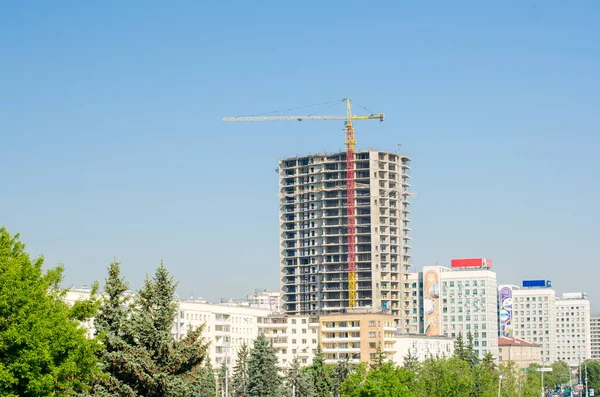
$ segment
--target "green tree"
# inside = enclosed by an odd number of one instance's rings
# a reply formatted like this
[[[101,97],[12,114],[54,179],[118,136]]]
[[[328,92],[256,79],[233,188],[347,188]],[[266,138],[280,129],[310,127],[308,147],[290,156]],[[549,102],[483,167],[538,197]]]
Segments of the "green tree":
[[[223,391],[224,394],[227,389],[228,394],[231,394],[231,390],[232,390],[230,383],[230,378],[228,369],[227,365],[225,361],[224,360],[219,368],[217,375],[217,378],[219,390]]]
[[[541,392],[541,372],[538,372],[539,365],[535,364],[531,364],[529,367],[524,369],[524,373],[521,390],[521,396],[526,397],[532,397],[539,396]]]
[[[248,391],[248,369],[249,349],[247,344],[243,343],[240,347],[238,351],[235,365],[233,369],[232,382],[231,388],[236,396],[241,395],[247,395]]]
[[[62,266],[43,272],[43,257],[32,260],[25,250],[25,246],[19,239],[18,233],[12,237],[5,228],[0,227],[0,395],[9,397],[24,396],[46,396],[57,395],[66,396],[87,391],[92,380],[98,373],[96,353],[100,347],[96,340],[87,339],[80,321],[89,318],[95,310],[93,301],[80,302],[72,307],[63,302],[66,292],[59,287],[63,274]]]
[[[457,357],[453,357],[449,359],[442,358],[440,359],[429,359],[423,362],[419,371],[416,384],[417,395],[420,397],[470,397],[474,386],[474,380],[467,362]]]
[[[371,360],[371,368],[376,369],[374,368],[379,368],[385,363],[386,357],[386,356],[383,350],[380,342],[376,345],[376,350],[375,355]]]
[[[275,352],[271,344],[262,333],[255,339],[253,347],[250,353],[250,357],[248,363],[248,394],[252,397],[276,397],[280,395],[281,389],[281,380],[278,374],[277,359]]]
[[[418,358],[412,354],[413,353],[409,350],[407,354],[403,359],[403,367],[411,371],[415,372],[418,370],[419,364]]]
[[[586,362],[587,368],[588,389],[594,389],[597,395],[600,390],[600,361],[592,360],[587,360]]]
[[[472,394],[472,397],[493,397],[497,396],[499,377],[499,373],[494,362],[493,356],[489,353],[488,353],[481,362],[475,365],[471,370],[474,382],[474,386]]]
[[[413,372],[401,367],[396,367],[390,362],[386,362],[380,366],[367,372],[361,371],[358,379],[349,380],[343,387],[345,397],[412,397],[416,395],[409,389],[412,383],[412,377],[414,376]]]
[[[454,344],[454,350],[453,357],[455,357],[464,361],[467,361],[468,353],[467,355],[467,350],[465,346],[464,341],[462,334],[462,332],[459,332],[455,339]]]
[[[325,363],[325,358],[320,345],[318,345],[317,350],[312,363],[307,370],[311,376],[316,396],[319,397],[327,397],[331,396],[333,390],[330,369]]]
[[[333,393],[334,397],[339,397],[341,394],[341,386],[346,380],[350,374],[351,370],[348,355],[346,357],[338,361],[333,369],[332,383]]]
[[[213,368],[209,359],[205,359],[205,363],[200,370],[200,374],[195,380],[193,384],[193,390],[190,397],[214,397],[216,390],[216,382]]]
[[[108,297],[98,316],[100,320],[98,332],[102,341],[107,347],[107,353],[102,355],[103,369],[108,375],[100,379],[95,389],[97,395],[110,395],[156,397],[186,397],[194,393],[203,376],[203,364],[207,354],[207,345],[202,337],[203,327],[188,330],[187,334],[179,340],[175,339],[172,333],[172,327],[177,315],[177,305],[173,300],[176,284],[162,263],[158,267],[154,276],[146,279],[144,285],[128,308],[123,308],[127,303],[125,294],[126,284],[120,276],[120,265],[114,261],[109,267],[109,275],[105,287]]]
[[[105,282],[105,292],[107,296],[100,309],[94,323],[97,337],[102,341],[104,348],[100,353],[100,359],[104,373],[97,381],[94,389],[96,395],[101,396],[105,395],[136,396],[136,392],[122,377],[127,375],[122,372],[122,364],[128,357],[128,347],[123,338],[124,334],[123,329],[130,315],[129,304],[130,296],[126,295],[129,286],[125,279],[120,277],[120,263],[114,260],[108,267],[108,276]]]
[[[472,333],[469,331],[467,334],[467,339],[468,343],[466,347],[465,358],[466,360],[469,364],[472,369],[476,366],[479,361],[478,354],[475,352],[474,347],[474,342]]]
[[[544,373],[544,384],[548,387],[554,387],[565,384],[568,384],[570,379],[570,369],[567,363],[563,361],[557,361],[551,364],[552,371]]]
[[[294,395],[300,397],[314,397],[314,389],[311,378],[309,373],[301,368],[299,360],[295,356],[285,374],[285,380],[284,397],[291,397]]]
[[[499,365],[498,369],[499,375],[502,375],[501,386],[501,397],[511,397],[515,396],[515,392],[520,391],[523,380],[523,373],[513,360]]]

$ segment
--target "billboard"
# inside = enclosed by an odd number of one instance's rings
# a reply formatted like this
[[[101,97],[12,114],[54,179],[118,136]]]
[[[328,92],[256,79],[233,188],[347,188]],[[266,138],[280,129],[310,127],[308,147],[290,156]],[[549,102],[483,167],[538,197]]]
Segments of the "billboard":
[[[523,280],[522,283],[522,287],[527,288],[551,288],[552,284],[550,280]]]
[[[425,334],[429,336],[437,336],[441,335],[441,318],[440,295],[440,278],[439,267],[429,268],[425,267],[423,276],[424,296],[423,300],[424,318],[424,326]]]
[[[500,337],[511,338],[513,337],[512,315],[513,313],[512,306],[512,288],[509,286],[501,286],[499,294],[499,310],[500,332]]]
[[[466,258],[464,259],[451,259],[451,268],[492,268],[492,261],[486,258]]]

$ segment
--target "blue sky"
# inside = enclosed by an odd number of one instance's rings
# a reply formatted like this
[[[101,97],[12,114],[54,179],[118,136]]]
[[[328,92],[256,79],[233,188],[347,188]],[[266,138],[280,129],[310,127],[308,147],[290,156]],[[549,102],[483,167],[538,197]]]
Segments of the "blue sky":
[[[48,267],[62,261],[66,268],[66,285],[78,285],[104,279],[106,265],[116,256],[134,287],[163,260],[180,283],[179,292],[214,299],[224,296],[240,297],[256,288],[277,288],[279,267],[277,175],[274,171],[280,157],[343,149],[342,125],[334,122],[221,124],[221,116],[257,113],[351,97],[374,111],[386,113],[386,121],[357,123],[358,148],[398,149],[412,158],[413,190],[420,192],[413,205],[413,258],[416,265],[449,263],[451,258],[485,256],[493,259],[500,282],[519,283],[522,278],[549,278],[559,291],[587,291],[593,302],[600,302],[597,246],[600,239],[599,183],[600,67],[600,5],[596,2],[381,2],[217,2],[57,2],[25,1],[0,4],[0,150],[3,166],[0,223],[21,234],[33,255],[44,254]],[[343,115],[342,106],[331,112]]]

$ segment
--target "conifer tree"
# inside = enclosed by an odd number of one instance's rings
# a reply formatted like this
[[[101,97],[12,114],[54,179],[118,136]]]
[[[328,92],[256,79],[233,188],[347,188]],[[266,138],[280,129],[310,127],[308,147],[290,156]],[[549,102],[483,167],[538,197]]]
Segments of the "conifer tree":
[[[278,374],[277,359],[275,352],[269,340],[261,333],[255,340],[250,353],[250,357],[248,363],[248,394],[252,397],[276,397],[280,396],[281,390],[281,380]]]
[[[299,360],[295,356],[285,374],[285,380],[284,397],[290,397],[294,396],[301,397],[314,397],[314,390],[310,376],[306,371],[301,368]]]
[[[193,385],[193,391],[190,397],[214,397],[216,392],[216,382],[214,373],[213,368],[210,361],[207,357],[204,364],[200,370],[200,375],[196,379]]]
[[[325,358],[320,345],[318,345],[316,353],[313,359],[312,365],[307,368],[311,375],[316,397],[326,397],[331,396],[332,386],[332,382],[329,369],[325,363]]]
[[[382,349],[382,348],[380,341],[377,345],[376,349],[375,356],[371,361],[372,361],[371,366],[372,369],[381,368],[385,361],[386,356]]]
[[[223,361],[218,371],[217,378],[219,389],[219,390],[223,391],[223,393],[227,392],[227,394],[231,395],[231,389],[229,371],[227,365],[225,361]]]
[[[462,332],[459,332],[454,342],[454,350],[453,357],[455,357],[464,361],[467,361],[467,354],[463,339]]]
[[[337,362],[333,370],[332,384],[334,397],[339,397],[341,394],[341,386],[346,380],[350,374],[351,370],[349,363],[349,359],[347,355],[346,357],[342,359]]]
[[[467,334],[467,339],[468,343],[466,348],[465,357],[466,360],[469,364],[471,368],[478,364],[479,360],[478,355],[475,351],[474,348],[474,342],[472,333],[469,331]]]
[[[418,358],[412,354],[411,350],[410,349],[408,353],[403,359],[403,365],[405,369],[412,371],[416,371],[418,367]]]
[[[142,289],[138,293],[129,308],[124,308],[126,284],[120,277],[120,265],[114,261],[110,266],[106,289],[109,298],[101,308],[98,332],[103,343],[107,346],[106,353],[101,356],[104,370],[107,374],[100,379],[95,389],[97,395],[141,396],[148,397],[186,397],[192,394],[203,374],[202,368],[207,352],[207,345],[201,336],[203,327],[189,330],[184,338],[176,341],[171,330],[177,315],[177,305],[173,300],[176,284],[162,262],[151,279],[147,278]]]
[[[240,347],[237,353],[237,358],[233,370],[233,374],[231,378],[231,385],[230,389],[233,390],[233,396],[243,396],[247,395],[248,391],[248,369],[249,349],[247,344],[243,343]]]

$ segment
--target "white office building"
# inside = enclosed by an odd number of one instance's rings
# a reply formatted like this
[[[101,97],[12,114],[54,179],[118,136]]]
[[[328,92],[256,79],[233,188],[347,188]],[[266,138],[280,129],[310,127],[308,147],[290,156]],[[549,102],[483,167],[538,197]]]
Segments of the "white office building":
[[[585,293],[564,293],[561,300],[556,300],[556,320],[555,324],[557,343],[557,359],[566,362],[571,366],[576,366],[582,361],[591,358],[590,302],[587,298]]]
[[[420,362],[424,361],[430,358],[436,358],[451,357],[454,352],[454,340],[449,337],[441,336],[409,335],[401,334],[396,336],[395,351],[392,360],[398,365],[403,365],[405,357],[409,355]]]
[[[513,334],[507,337],[514,337],[538,344],[540,345],[540,355],[542,363],[550,364],[557,360],[557,343],[555,330],[556,312],[556,304],[557,298],[554,290],[547,288],[520,288],[512,285],[512,324]]]
[[[464,260],[453,260],[452,268],[437,266],[425,266],[419,276],[405,277],[405,282],[409,282],[412,287],[414,281],[419,288],[415,304],[412,290],[409,302],[405,301],[405,305],[413,313],[423,310],[423,315],[419,317],[419,330],[428,336],[444,336],[454,339],[461,333],[465,341],[469,332],[473,337],[474,349],[481,358],[490,352],[496,358],[498,354],[497,288],[496,273],[490,270],[491,261],[481,258]]]
[[[212,365],[216,368],[225,362],[232,366],[235,362],[238,349],[244,343],[251,347],[254,340],[258,335],[260,319],[267,317],[271,312],[267,309],[262,309],[243,306],[224,305],[190,301],[180,301],[178,308],[178,320],[173,329],[175,337],[183,337],[189,328],[195,328],[205,324],[203,335],[210,344],[209,353]]]

